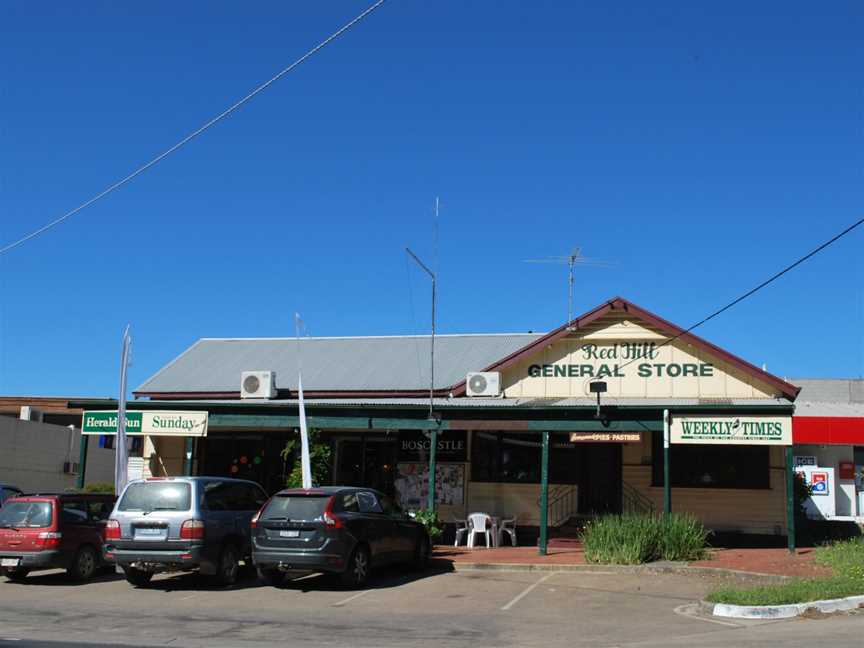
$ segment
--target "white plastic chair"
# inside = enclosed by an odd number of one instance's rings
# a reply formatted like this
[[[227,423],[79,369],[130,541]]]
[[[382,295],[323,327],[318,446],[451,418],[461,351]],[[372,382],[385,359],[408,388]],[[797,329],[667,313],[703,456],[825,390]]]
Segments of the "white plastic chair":
[[[454,546],[458,546],[464,536],[468,533],[469,529],[468,521],[465,519],[454,518],[454,522],[456,526],[455,535]]]
[[[468,547],[473,548],[476,534],[485,535],[487,549],[493,547],[493,529],[494,522],[491,516],[485,513],[473,513],[468,516],[469,527],[468,530]]]
[[[500,526],[498,530],[499,536],[499,545],[503,544],[504,533],[507,533],[510,537],[512,547],[517,545],[516,525],[517,517],[515,514],[512,518],[501,520]]]

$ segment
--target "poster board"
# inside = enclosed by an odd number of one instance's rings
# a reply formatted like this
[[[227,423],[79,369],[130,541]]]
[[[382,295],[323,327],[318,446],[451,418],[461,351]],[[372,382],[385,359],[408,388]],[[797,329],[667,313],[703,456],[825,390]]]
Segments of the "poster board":
[[[397,473],[394,483],[397,499],[401,507],[405,510],[416,510],[426,508],[428,495],[428,463],[399,463],[397,467]],[[435,500],[437,505],[463,505],[465,494],[465,464],[436,464],[436,495]]]

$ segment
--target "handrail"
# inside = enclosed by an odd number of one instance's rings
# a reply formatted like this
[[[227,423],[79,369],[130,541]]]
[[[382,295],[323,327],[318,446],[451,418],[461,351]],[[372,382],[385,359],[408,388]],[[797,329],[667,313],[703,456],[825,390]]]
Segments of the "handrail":
[[[547,504],[547,515],[548,525],[552,527],[556,527],[560,526],[568,521],[578,513],[578,489],[576,485],[555,485],[549,489]],[[538,497],[538,506],[541,506],[541,499]]]
[[[649,514],[654,513],[655,509],[654,502],[647,497],[633,486],[622,480],[622,508],[624,513],[630,513]]]

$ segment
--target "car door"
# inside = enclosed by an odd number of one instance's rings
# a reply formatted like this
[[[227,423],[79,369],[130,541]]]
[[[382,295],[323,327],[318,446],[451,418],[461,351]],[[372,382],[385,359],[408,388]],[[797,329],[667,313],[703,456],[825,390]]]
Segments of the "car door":
[[[384,514],[383,509],[375,493],[371,491],[359,491],[357,495],[360,512],[364,521],[365,539],[370,548],[373,561],[378,564],[388,563],[394,560],[395,548],[394,544],[395,528],[394,522]]]
[[[394,535],[392,539],[392,546],[397,558],[401,561],[408,560],[413,557],[418,535],[417,524],[410,519],[395,502],[392,498],[385,496],[379,497],[385,515],[392,521]]]
[[[266,502],[268,498],[262,489],[255,483],[237,482],[231,497],[231,507],[234,512],[234,521],[236,532],[242,539],[241,552],[245,558],[251,552],[251,519]]]
[[[63,497],[59,501],[59,523],[58,527],[61,533],[60,547],[65,559],[71,561],[81,544],[88,544],[89,537],[92,532],[86,505],[83,500]],[[94,549],[98,549],[98,544]]]
[[[215,563],[219,560],[219,554],[224,539],[235,531],[236,519],[236,513],[233,509],[230,499],[232,483],[227,481],[217,480],[209,480],[199,484],[203,491],[202,501],[203,500],[205,531],[204,535],[205,541],[204,553],[207,559]]]

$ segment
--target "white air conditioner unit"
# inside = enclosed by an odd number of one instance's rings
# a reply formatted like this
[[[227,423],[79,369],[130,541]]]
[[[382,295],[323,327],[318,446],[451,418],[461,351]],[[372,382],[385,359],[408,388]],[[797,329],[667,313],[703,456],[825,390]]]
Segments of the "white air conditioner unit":
[[[20,407],[20,412],[19,416],[20,420],[23,420],[37,422],[43,422],[43,413],[39,410],[32,407],[32,406],[25,405]]]
[[[275,382],[276,378],[276,371],[246,371],[241,373],[241,398],[245,399],[249,398],[260,399],[272,399],[276,397],[277,391]]]
[[[500,395],[500,372],[468,372],[466,382],[466,392],[468,396],[478,396],[495,397]]]

